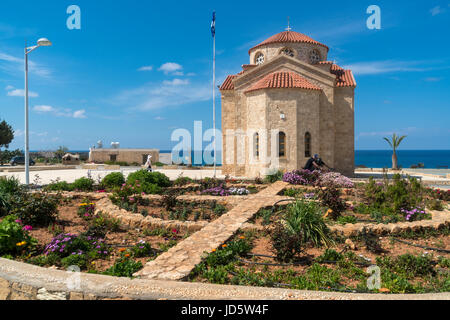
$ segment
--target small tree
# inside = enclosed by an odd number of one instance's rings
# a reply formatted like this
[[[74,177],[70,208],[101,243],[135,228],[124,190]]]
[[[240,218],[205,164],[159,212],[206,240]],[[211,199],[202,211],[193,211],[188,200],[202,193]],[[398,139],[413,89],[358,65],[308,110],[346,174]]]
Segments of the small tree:
[[[58,160],[62,160],[63,156],[68,153],[69,149],[68,148],[64,146],[60,146],[56,152],[55,153],[55,154],[58,159]]]
[[[394,170],[398,170],[398,163],[397,150],[400,145],[402,142],[407,136],[398,137],[394,132],[392,139],[393,140],[389,140],[389,139],[385,137],[384,140],[390,145],[393,150],[392,163],[393,163],[392,168]]]
[[[8,148],[10,143],[11,143],[14,138],[14,132],[11,126],[7,124],[5,120],[0,123],[0,164],[3,165],[3,158],[1,155],[1,148],[6,147],[4,148]]]

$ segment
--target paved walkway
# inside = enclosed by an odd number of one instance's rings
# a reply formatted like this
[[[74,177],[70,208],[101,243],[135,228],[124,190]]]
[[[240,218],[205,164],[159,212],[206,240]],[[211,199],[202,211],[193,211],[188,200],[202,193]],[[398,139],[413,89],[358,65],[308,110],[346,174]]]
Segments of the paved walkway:
[[[187,277],[197,264],[201,263],[205,251],[209,253],[218,248],[232,237],[250,219],[263,207],[273,206],[277,201],[288,198],[276,195],[285,188],[287,184],[283,182],[277,182],[259,193],[248,197],[248,199],[240,203],[225,215],[209,224],[203,229],[180,243],[175,247],[160,256],[155,260],[150,262],[139,272],[135,276],[146,279],[171,280],[182,280]]]

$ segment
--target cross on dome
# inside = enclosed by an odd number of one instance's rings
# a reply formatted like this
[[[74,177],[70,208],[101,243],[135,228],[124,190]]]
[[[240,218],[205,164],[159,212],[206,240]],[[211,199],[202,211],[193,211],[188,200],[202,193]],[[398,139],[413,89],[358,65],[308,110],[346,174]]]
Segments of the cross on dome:
[[[288,26],[285,30],[289,32],[290,31],[293,29],[290,27],[290,19],[288,16]]]

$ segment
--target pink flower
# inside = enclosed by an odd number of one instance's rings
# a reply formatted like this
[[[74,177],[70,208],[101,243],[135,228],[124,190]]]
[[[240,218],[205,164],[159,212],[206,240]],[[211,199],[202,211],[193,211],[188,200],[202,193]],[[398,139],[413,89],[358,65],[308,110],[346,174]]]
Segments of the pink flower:
[[[29,231],[33,230],[33,227],[28,225],[26,226],[24,226],[22,230],[25,231]]]
[[[17,222],[15,223],[22,224],[22,220],[18,219],[14,221]]]

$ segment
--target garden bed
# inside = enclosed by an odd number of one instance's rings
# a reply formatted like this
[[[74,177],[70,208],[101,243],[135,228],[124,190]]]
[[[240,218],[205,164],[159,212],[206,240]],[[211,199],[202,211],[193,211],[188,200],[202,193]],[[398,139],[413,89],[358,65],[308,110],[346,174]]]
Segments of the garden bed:
[[[178,230],[155,229],[150,231],[136,229],[122,230],[120,220],[111,219],[106,216],[94,214],[95,208],[95,199],[76,197],[62,198],[57,208],[55,221],[47,226],[34,227],[26,225],[19,219],[11,216],[0,218],[0,225],[8,223],[8,229],[15,228],[18,239],[14,249],[1,257],[55,269],[65,269],[76,266],[83,272],[95,273],[130,277],[147,263],[177,244],[181,240],[187,236]],[[7,250],[2,246],[2,251]]]
[[[321,246],[305,245],[302,250],[289,261],[280,261],[277,257],[277,250],[274,250],[270,234],[264,232],[240,234],[219,249],[210,254],[191,274],[191,281],[252,286],[289,288],[303,290],[333,291],[371,293],[425,293],[450,291],[450,249],[449,228],[443,230],[426,233],[413,233],[400,235],[395,238],[387,237],[380,238],[371,236],[348,239],[334,239],[335,244],[329,247]],[[367,282],[371,275],[367,273],[367,268],[375,265],[381,269],[381,289],[368,289]],[[409,244],[419,245],[441,249],[441,252],[413,247]],[[396,240],[406,241],[408,244]]]
[[[232,207],[224,201],[208,200],[181,200],[174,196],[167,195],[157,199],[143,199],[134,206],[118,206],[121,208],[126,210],[131,213],[138,213],[145,217],[151,217],[160,219],[166,221],[172,221],[176,220],[184,222],[189,221],[193,222],[204,221],[210,222],[215,220],[228,212]]]

